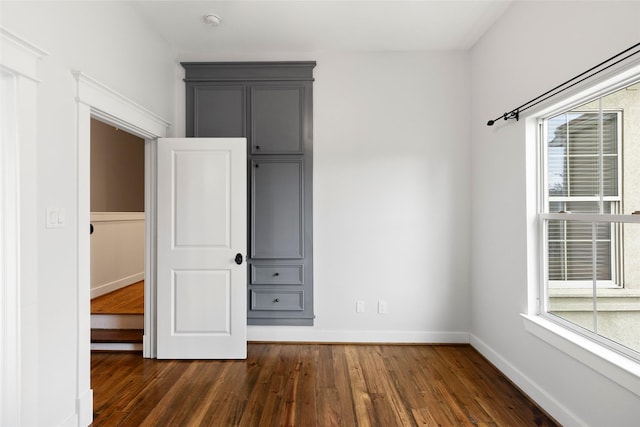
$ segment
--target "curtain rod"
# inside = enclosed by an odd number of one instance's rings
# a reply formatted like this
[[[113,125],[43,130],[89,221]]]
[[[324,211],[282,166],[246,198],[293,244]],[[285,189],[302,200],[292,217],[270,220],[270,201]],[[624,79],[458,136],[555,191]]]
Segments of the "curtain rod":
[[[639,42],[589,69],[581,73],[559,85],[519,106],[493,120],[487,121],[487,126],[491,126],[499,119],[509,120],[515,118],[518,122],[520,113],[580,83],[639,53],[640,50],[633,52],[626,56],[613,62],[617,58],[639,47]],[[603,68],[586,76],[585,75],[601,67]]]

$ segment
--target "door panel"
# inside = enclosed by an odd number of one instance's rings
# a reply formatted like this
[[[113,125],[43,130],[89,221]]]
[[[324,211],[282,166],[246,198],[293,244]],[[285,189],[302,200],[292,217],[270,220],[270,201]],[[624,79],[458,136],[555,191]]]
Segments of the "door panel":
[[[172,316],[174,320],[173,333],[191,333],[230,334],[230,310],[211,310],[211,301],[218,301],[225,307],[229,306],[230,299],[231,283],[229,271],[220,270],[214,271],[182,270],[174,272],[172,283],[172,294],[175,302]]]
[[[242,138],[174,138],[158,140],[158,215],[157,248],[158,253],[157,354],[160,359],[170,358],[181,359],[246,358],[246,264],[238,265],[235,261],[236,254],[246,254],[246,140]]]
[[[251,165],[252,179],[252,251],[251,258],[256,259],[304,259],[304,212],[303,189],[303,159],[266,159],[264,160],[253,160]]]
[[[173,196],[175,203],[174,244],[176,248],[191,247],[211,247],[230,248],[229,222],[231,213],[229,172],[230,152],[218,150],[214,151],[192,150],[176,150],[173,154],[174,180]]]

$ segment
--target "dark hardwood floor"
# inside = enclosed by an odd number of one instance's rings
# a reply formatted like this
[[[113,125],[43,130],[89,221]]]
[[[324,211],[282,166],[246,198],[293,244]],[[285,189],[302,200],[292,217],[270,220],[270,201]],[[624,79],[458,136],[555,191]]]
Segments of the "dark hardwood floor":
[[[94,426],[418,426],[553,426],[557,425],[470,346],[298,344],[249,343],[247,361],[166,361],[143,359],[136,353],[92,353],[92,387],[94,391]]]

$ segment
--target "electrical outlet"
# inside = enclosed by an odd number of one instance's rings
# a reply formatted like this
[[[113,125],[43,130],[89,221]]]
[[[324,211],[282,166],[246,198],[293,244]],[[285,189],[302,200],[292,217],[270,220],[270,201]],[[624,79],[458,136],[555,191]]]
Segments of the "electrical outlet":
[[[356,303],[356,311],[357,313],[361,313],[365,312],[365,302],[361,300],[358,300]]]
[[[378,303],[378,313],[381,314],[386,314],[388,309],[388,306],[386,301],[384,300],[379,300]]]

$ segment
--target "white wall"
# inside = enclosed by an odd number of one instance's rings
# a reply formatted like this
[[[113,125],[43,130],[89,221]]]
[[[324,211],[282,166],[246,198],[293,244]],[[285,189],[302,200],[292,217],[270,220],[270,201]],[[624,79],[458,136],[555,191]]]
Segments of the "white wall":
[[[469,237],[469,136],[466,124],[469,118],[469,62],[466,53],[364,53],[317,55],[314,90],[314,224],[316,329],[330,331],[351,341],[359,337],[374,341],[440,341],[465,340],[469,325],[468,249]],[[389,314],[377,315],[378,299],[388,301]],[[355,301],[362,299],[366,304],[365,314],[355,313]],[[375,331],[371,336],[361,331]]]
[[[258,52],[254,55],[216,57],[215,55],[181,58],[185,61],[247,60],[315,60],[314,79],[314,289],[316,318],[314,327],[249,327],[250,340],[448,342],[468,342],[470,301],[469,296],[469,194],[470,170],[468,125],[470,110],[470,83],[468,54],[460,52],[436,53],[343,53],[267,54]],[[389,314],[377,315],[377,300],[387,300]],[[356,299],[365,301],[366,312],[356,314]],[[185,86],[178,80],[178,97]]]
[[[534,251],[535,177],[535,141],[525,142],[525,121],[498,122],[492,129],[486,126],[487,122],[637,42],[640,37],[640,2],[514,2],[498,24],[492,28],[474,48],[471,55],[472,95],[471,135],[472,181],[472,343],[562,423],[566,425],[619,426],[637,426],[640,397],[630,392],[526,332],[518,314],[527,312],[529,286],[535,286],[535,260],[527,253],[528,247]]]
[[[163,42],[147,28],[130,6],[119,2],[98,3],[62,2],[2,2],[1,25],[49,52],[49,56],[42,60],[39,68],[38,153],[38,211],[36,227],[38,236],[38,315],[37,360],[33,369],[37,371],[38,407],[30,409],[37,412],[38,425],[74,425],[78,422],[76,399],[88,393],[88,372],[78,372],[79,357],[88,362],[89,352],[78,354],[77,338],[87,333],[78,329],[77,297],[79,285],[88,287],[89,283],[77,283],[77,228],[76,123],[75,82],[70,70],[80,70],[150,110],[172,121],[175,103],[172,55]],[[60,229],[44,229],[45,207],[65,208],[66,226]]]

